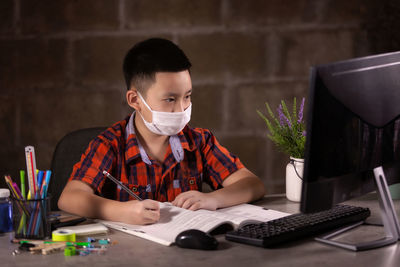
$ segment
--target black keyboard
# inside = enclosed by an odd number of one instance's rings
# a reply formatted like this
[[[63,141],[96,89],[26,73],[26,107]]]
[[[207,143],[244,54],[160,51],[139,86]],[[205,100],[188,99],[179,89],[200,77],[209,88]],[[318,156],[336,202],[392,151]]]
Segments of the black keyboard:
[[[234,231],[229,232],[225,235],[227,240],[263,247],[268,247],[299,239],[299,238],[311,236],[332,230],[353,223],[359,222],[364,220],[370,216],[370,210],[367,208],[357,207],[346,205],[336,205],[331,209],[319,212],[305,214],[301,213],[291,215],[266,222],[245,225]]]

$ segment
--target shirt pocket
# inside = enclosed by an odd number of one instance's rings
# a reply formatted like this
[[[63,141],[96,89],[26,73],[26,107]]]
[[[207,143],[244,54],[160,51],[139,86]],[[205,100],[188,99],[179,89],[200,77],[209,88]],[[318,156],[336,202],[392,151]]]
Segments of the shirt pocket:
[[[126,184],[124,183],[125,186],[129,188],[129,190],[142,199],[153,199],[153,193],[155,190],[155,186],[150,185],[130,184]],[[128,192],[125,192],[125,190],[121,189],[120,194],[120,200],[123,201],[131,200],[135,200],[134,196],[130,196]]]
[[[184,188],[186,189],[185,191],[193,190],[200,191],[201,191],[202,185],[202,175],[201,173],[197,173],[187,176],[188,177],[184,179]]]

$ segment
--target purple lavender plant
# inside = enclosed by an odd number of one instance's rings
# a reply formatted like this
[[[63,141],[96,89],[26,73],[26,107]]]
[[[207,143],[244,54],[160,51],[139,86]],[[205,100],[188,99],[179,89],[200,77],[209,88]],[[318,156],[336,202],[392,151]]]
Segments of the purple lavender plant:
[[[278,147],[282,151],[296,158],[304,158],[304,151],[306,136],[304,117],[304,108],[305,98],[303,98],[297,113],[296,97],[293,102],[293,111],[291,114],[284,101],[282,100],[276,111],[277,111],[277,117],[273,113],[268,103],[265,102],[270,119],[257,110],[257,112],[266,123],[269,130],[268,138],[272,140]]]
[[[296,122],[301,123],[303,119],[303,114],[305,99],[303,96],[302,101],[302,103],[301,103],[299,112],[298,117],[298,121]]]
[[[278,114],[279,118],[280,126],[283,127],[284,125],[284,121],[285,121],[284,117],[285,117],[282,110],[282,105],[279,105],[279,107],[277,109]]]
[[[280,124],[281,127],[284,127],[285,125],[285,121],[286,123],[289,127],[291,130],[292,126],[292,125],[290,121],[285,115],[283,111],[282,105],[280,104],[277,110],[278,112]]]

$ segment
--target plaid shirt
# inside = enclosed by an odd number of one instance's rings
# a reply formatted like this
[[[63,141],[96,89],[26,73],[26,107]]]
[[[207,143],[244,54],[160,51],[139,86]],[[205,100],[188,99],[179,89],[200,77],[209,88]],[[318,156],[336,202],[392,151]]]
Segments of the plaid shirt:
[[[130,128],[128,123],[133,123],[133,115],[113,125],[91,141],[80,161],[75,164],[69,180],[80,180],[91,186],[96,193],[105,197],[122,201],[126,201],[133,198],[126,192],[117,187],[112,181],[103,176],[102,171],[105,170],[118,179],[126,186],[143,199],[152,199],[160,201],[172,201],[182,192],[193,190],[201,191],[202,181],[208,184],[214,189],[221,188],[224,179],[239,169],[244,167],[237,157],[229,153],[227,149],[221,146],[209,130],[198,128],[191,128],[187,126],[175,136],[170,136],[170,144],[167,149],[166,155],[162,164],[148,158],[144,150],[135,135],[133,124]],[[173,138],[178,141],[178,150],[172,141]],[[180,147],[184,157],[179,157],[179,151]]]

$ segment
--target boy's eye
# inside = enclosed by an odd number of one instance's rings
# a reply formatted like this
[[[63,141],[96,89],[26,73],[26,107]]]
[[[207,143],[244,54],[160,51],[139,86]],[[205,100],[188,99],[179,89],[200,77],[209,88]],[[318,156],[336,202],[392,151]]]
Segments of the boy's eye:
[[[176,99],[172,98],[166,98],[165,101],[168,102],[172,102]]]
[[[191,97],[191,95],[187,95],[186,97],[185,95],[185,99],[190,99]]]

